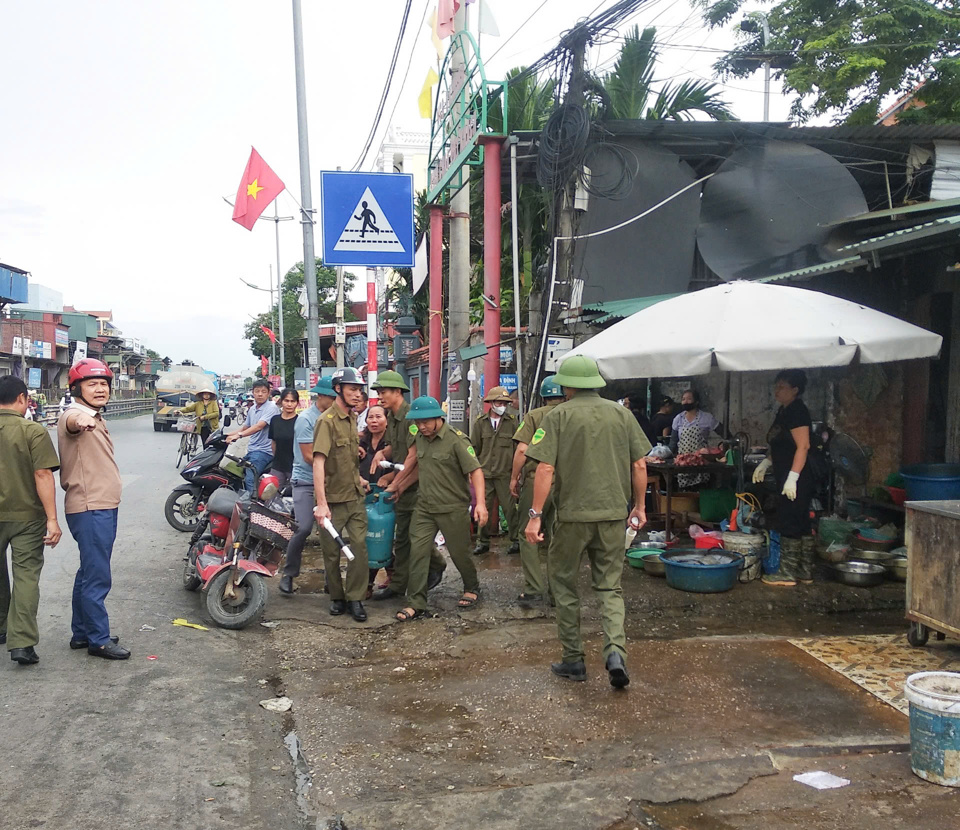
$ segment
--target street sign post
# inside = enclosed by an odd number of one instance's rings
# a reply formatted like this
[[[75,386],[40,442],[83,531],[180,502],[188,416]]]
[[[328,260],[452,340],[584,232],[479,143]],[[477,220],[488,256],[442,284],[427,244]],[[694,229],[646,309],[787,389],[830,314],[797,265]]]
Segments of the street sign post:
[[[325,265],[411,267],[415,264],[413,176],[406,174],[378,173],[358,173],[323,171],[321,175],[321,204],[323,240],[322,257]]]

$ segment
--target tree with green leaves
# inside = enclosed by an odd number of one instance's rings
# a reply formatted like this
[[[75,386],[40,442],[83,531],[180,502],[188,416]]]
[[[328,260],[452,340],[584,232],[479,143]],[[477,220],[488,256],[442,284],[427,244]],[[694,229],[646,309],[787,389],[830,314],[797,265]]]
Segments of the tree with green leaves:
[[[298,262],[284,276],[281,291],[284,327],[284,339],[287,361],[285,383],[292,382],[293,368],[300,364],[301,341],[305,338],[307,320],[301,310],[301,294],[305,286],[303,262]],[[321,322],[336,322],[336,269],[323,265],[321,258],[316,259],[316,275],[318,298],[318,315]],[[259,315],[244,327],[244,337],[249,341],[251,352],[257,357],[270,354],[271,342],[260,326],[272,329],[277,310],[276,304],[273,309]],[[356,283],[356,275],[344,271],[344,292],[347,297]],[[348,304],[345,308],[345,320],[354,322],[356,318]],[[279,330],[274,333],[279,338]]]
[[[641,32],[636,25],[626,34],[613,70],[601,78],[604,117],[608,119],[637,120],[691,120],[699,114],[718,121],[735,120],[735,116],[722,98],[719,88],[713,82],[688,80],[678,83],[663,82],[658,86],[655,80],[655,71],[660,50],[656,40],[656,27],[647,27]]]
[[[916,93],[925,106],[907,111],[899,120],[926,123],[948,123],[960,121],[960,0],[781,0],[770,5],[767,15],[770,37],[765,47],[761,28],[753,24],[761,15],[743,15],[744,0],[696,0],[710,26],[736,25],[740,34],[738,45],[714,65],[721,77],[745,77],[757,70],[765,59],[769,59],[786,92],[793,96],[791,115],[802,123],[822,115],[832,115],[836,121],[856,125],[873,124],[893,96]],[[740,27],[745,19],[748,23],[749,32]]]

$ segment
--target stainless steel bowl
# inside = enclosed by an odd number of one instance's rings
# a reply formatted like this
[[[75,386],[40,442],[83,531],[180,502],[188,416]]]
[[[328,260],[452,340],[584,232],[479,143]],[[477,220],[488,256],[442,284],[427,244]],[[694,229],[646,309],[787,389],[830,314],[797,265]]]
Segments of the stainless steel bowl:
[[[907,576],[908,560],[906,557],[896,556],[882,564],[888,577],[896,581],[906,582]]]
[[[645,541],[636,543],[631,548],[648,551],[661,551],[666,550],[667,546],[665,542],[658,542]]]
[[[659,552],[655,551],[642,557],[643,567],[645,573],[655,576],[665,577],[666,569],[665,564],[661,558]]]
[[[881,565],[871,562],[853,560],[833,565],[834,578],[841,583],[858,587],[872,587],[882,583],[886,573],[885,568]]]
[[[883,564],[897,557],[893,553],[884,551],[854,549],[849,553],[848,558],[852,560],[875,562],[879,564]]]
[[[859,551],[881,551],[888,552],[898,545],[896,539],[886,540],[871,540],[860,538],[858,534],[854,534],[850,542],[851,546]]]

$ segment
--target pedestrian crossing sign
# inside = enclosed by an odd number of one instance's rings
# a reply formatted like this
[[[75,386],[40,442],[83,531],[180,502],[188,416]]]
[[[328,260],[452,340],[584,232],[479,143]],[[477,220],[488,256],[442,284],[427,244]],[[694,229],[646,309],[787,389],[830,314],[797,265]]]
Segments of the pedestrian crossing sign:
[[[322,256],[324,265],[413,267],[415,258],[414,231],[413,177],[408,174],[325,172],[321,172],[321,202]]]

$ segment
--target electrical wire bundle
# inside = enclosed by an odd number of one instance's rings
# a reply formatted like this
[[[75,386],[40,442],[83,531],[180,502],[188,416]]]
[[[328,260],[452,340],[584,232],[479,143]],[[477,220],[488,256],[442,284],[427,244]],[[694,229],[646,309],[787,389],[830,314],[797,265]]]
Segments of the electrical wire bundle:
[[[583,106],[571,104],[561,104],[551,115],[544,126],[539,141],[536,172],[538,183],[545,189],[552,191],[559,190],[582,165],[590,134],[591,124],[589,116]]]

